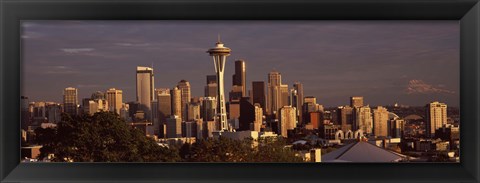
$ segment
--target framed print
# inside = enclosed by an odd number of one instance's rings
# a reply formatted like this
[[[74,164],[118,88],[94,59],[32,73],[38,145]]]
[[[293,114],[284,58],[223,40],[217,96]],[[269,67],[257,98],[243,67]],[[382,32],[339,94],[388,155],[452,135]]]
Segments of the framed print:
[[[2,1],[0,109],[1,167],[1,182],[102,181],[159,182],[168,181],[209,182],[213,181],[348,182],[352,181],[437,182],[479,182],[478,135],[479,110],[478,1],[394,1],[388,2],[352,1],[180,1],[40,1]]]

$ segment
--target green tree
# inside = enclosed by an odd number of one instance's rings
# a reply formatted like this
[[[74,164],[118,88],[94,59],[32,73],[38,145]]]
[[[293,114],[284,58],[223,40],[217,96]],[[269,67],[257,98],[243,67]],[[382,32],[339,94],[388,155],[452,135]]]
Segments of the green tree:
[[[255,156],[254,162],[301,162],[303,161],[301,157],[295,156],[295,152],[289,147],[286,147],[286,141],[284,138],[280,137],[276,138],[272,137],[267,137],[269,138],[260,138],[258,144],[259,142],[258,147]]]
[[[141,131],[129,127],[126,122],[113,112],[99,112],[91,116],[87,115],[73,116],[66,114],[62,114],[62,122],[58,123],[55,129],[47,128],[45,129],[39,128],[35,131],[37,138],[37,142],[43,146],[41,150],[40,158],[46,157],[50,154],[54,154],[53,161],[95,162],[150,162],[177,161],[181,160],[176,149],[171,149],[159,146],[154,140],[145,136]]]
[[[262,138],[257,141],[252,140],[254,139],[235,140],[223,137],[216,138],[202,139],[189,146],[189,153],[186,157],[185,161],[202,162],[302,162],[301,158],[296,156],[293,150],[286,146],[286,141],[282,138]]]

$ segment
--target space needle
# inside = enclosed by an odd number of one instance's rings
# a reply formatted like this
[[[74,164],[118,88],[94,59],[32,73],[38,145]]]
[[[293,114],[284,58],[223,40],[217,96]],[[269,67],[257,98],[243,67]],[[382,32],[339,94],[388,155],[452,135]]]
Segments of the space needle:
[[[217,119],[219,120],[220,124],[220,132],[226,131],[230,131],[229,130],[227,123],[227,119],[225,103],[224,88],[224,70],[226,61],[226,57],[230,55],[232,49],[223,46],[225,45],[220,41],[220,36],[218,36],[218,39],[216,43],[215,47],[209,49],[207,52],[211,56],[213,57],[214,64],[217,80],[218,87],[217,88]]]

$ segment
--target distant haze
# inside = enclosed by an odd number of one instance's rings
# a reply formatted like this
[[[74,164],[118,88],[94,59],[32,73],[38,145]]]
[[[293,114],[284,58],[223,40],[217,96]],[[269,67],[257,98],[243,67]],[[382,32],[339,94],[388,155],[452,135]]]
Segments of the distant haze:
[[[364,96],[366,105],[390,105],[396,102],[406,105],[419,106],[434,100],[446,103],[450,106],[459,106],[459,41],[459,21],[453,21],[27,21],[22,23],[23,65],[23,82],[22,95],[29,97],[31,101],[47,101],[62,102],[62,90],[69,86],[79,88],[79,99],[89,97],[94,91],[104,91],[111,87],[123,90],[124,102],[135,101],[135,66],[154,66],[155,88],[172,88],[182,79],[189,81],[192,87],[192,96],[203,96],[206,82],[206,75],[214,74],[213,60],[205,51],[214,46],[219,33],[223,43],[233,51],[227,61],[225,76],[225,92],[227,96],[231,88],[235,60],[242,59],[246,60],[248,91],[252,81],[267,81],[267,74],[274,69],[282,74],[282,81],[291,88],[295,81],[303,82],[305,96],[316,96],[319,104],[329,107],[349,104],[349,96]]]

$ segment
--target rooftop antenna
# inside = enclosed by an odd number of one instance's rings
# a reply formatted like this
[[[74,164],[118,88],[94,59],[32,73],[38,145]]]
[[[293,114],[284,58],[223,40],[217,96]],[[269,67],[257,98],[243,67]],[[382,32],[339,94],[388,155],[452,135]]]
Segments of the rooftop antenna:
[[[221,40],[220,42],[221,39],[219,38],[221,38],[220,35],[221,34],[218,34],[217,43],[221,43]]]

